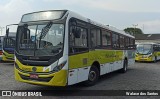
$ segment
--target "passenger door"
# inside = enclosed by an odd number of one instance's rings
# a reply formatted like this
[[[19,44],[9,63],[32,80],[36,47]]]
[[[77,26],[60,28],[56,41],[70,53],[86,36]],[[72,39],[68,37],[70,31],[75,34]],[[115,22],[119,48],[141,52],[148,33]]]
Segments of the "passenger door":
[[[89,63],[88,54],[89,50],[88,45],[88,32],[87,23],[84,22],[76,19],[72,19],[73,20],[70,20],[69,37],[69,67],[68,84],[70,84],[77,83],[88,79],[88,75],[87,75],[89,71],[89,67],[88,69]]]

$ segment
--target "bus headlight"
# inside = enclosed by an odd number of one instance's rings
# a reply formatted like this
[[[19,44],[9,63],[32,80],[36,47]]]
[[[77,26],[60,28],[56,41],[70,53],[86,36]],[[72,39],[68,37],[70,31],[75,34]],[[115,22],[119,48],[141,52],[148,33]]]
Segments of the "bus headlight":
[[[65,61],[61,63],[54,68],[54,69],[52,70],[57,72],[63,68],[67,62],[68,61]]]

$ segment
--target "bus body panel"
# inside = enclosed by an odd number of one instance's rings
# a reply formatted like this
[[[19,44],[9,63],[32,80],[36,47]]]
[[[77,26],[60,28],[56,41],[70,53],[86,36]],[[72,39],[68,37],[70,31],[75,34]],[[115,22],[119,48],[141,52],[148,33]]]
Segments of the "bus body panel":
[[[98,62],[100,65],[100,75],[104,75],[104,74],[118,70],[123,68],[123,67],[124,58],[127,57],[128,59],[128,64],[131,65],[133,64],[135,60],[134,59],[134,50],[125,51],[121,50],[105,50],[99,49],[101,50],[89,51],[88,53],[78,54],[70,56],[69,57],[69,72],[68,85],[70,85],[84,81],[86,81],[88,78],[89,71],[91,67],[94,62]]]
[[[116,50],[118,51],[112,50],[106,50],[108,49],[104,50],[100,49],[101,50],[90,51],[85,53],[73,55],[71,56],[69,56],[69,69],[73,69],[78,68],[90,66],[96,61],[97,61],[101,64],[110,63],[117,61],[118,63],[118,61],[122,61],[124,59],[123,52],[124,51]]]
[[[2,61],[10,62],[14,62],[14,54],[11,54],[5,51],[3,51],[2,56]]]
[[[34,84],[44,85],[51,86],[66,86],[67,82],[67,77],[68,73],[67,70],[63,70],[63,69],[55,73],[50,73],[49,75],[48,71],[49,73],[49,67],[48,69],[44,69],[44,67],[43,66],[34,66],[24,65],[20,63],[18,59],[15,60],[17,61],[15,61],[17,66],[14,66],[15,74],[15,78],[17,81],[29,83]],[[30,78],[31,74],[39,75],[38,76],[38,78],[37,79],[33,78]],[[36,72],[33,71],[33,67],[34,68],[36,67]],[[19,66],[18,67],[18,68],[15,67]],[[24,71],[26,72],[23,72]]]
[[[59,70],[61,71],[48,75],[50,74],[44,75],[38,74],[38,78],[39,77],[43,79],[47,78],[52,77],[49,82],[43,82],[36,80],[38,81],[33,81],[29,80],[29,78],[25,80],[24,81],[24,77],[22,80],[22,76],[27,78],[28,77],[32,74],[32,69],[32,68],[36,66],[28,66],[22,65],[16,58],[16,62],[20,69],[23,70],[30,72],[31,72],[31,73],[24,73],[15,68],[15,79],[21,82],[25,82],[27,83],[43,85],[52,86],[63,86],[75,84],[86,80],[88,79],[88,74],[91,66],[87,66],[83,67],[82,66],[75,69],[71,68],[67,73],[67,70]],[[101,70],[100,70],[101,75],[117,70],[123,68],[123,61],[119,60],[120,61],[114,61],[112,65],[108,62],[109,63],[105,63],[104,61],[108,61],[107,59],[100,59],[98,60],[103,62],[101,65]],[[41,66],[39,67],[37,67],[37,72],[41,72],[43,71],[43,67]],[[117,57],[118,55],[121,59],[123,57],[122,53],[121,52],[123,51],[118,51],[119,55],[117,53]],[[75,63],[68,62],[72,64],[68,66],[71,66]],[[42,72],[44,73],[50,71],[48,70],[44,71],[46,72]],[[78,61],[77,66],[81,66],[79,65],[80,61],[79,63]],[[77,60],[76,57],[74,57],[75,59],[73,60]],[[92,62],[96,60],[92,59]],[[109,60],[109,61],[113,61],[114,60]],[[68,79],[68,84],[67,85],[67,81]],[[96,53],[100,53],[99,51]],[[102,52],[104,52],[103,50]],[[121,54],[122,56],[120,56]],[[68,74],[68,78],[67,77]],[[120,63],[122,64],[119,64]],[[33,73],[34,75],[34,72]]]
[[[28,78],[30,76],[27,74],[23,73],[19,71],[15,68],[14,67],[15,75],[15,80],[22,82],[33,84],[41,85],[52,86],[66,86],[67,78],[66,79],[67,75],[67,70],[61,70],[58,72],[48,76],[49,77],[45,77],[42,75],[40,75],[38,76],[42,78],[40,79],[45,79],[51,77],[52,77],[49,82],[35,80],[31,80],[27,79],[25,81],[23,77],[23,80],[22,77],[19,75],[22,75]]]
[[[154,56],[155,57],[153,54],[151,57],[148,57],[148,55],[142,55],[136,54],[135,61],[142,61],[151,62],[155,60]]]

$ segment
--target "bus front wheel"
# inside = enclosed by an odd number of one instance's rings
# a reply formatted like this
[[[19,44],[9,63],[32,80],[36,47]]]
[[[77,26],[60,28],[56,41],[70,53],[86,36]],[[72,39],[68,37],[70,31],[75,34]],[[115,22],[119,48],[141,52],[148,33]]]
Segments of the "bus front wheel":
[[[100,75],[99,71],[97,67],[93,65],[90,70],[88,76],[88,80],[83,83],[87,86],[90,86],[95,85],[98,80]]]

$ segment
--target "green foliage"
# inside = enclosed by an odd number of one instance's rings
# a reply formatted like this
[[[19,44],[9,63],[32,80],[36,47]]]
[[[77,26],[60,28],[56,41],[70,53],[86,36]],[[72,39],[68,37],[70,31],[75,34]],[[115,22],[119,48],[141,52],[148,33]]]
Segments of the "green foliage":
[[[133,35],[138,34],[143,34],[142,30],[138,28],[134,28],[130,27],[132,28],[125,28],[124,31],[130,34],[135,34]]]

